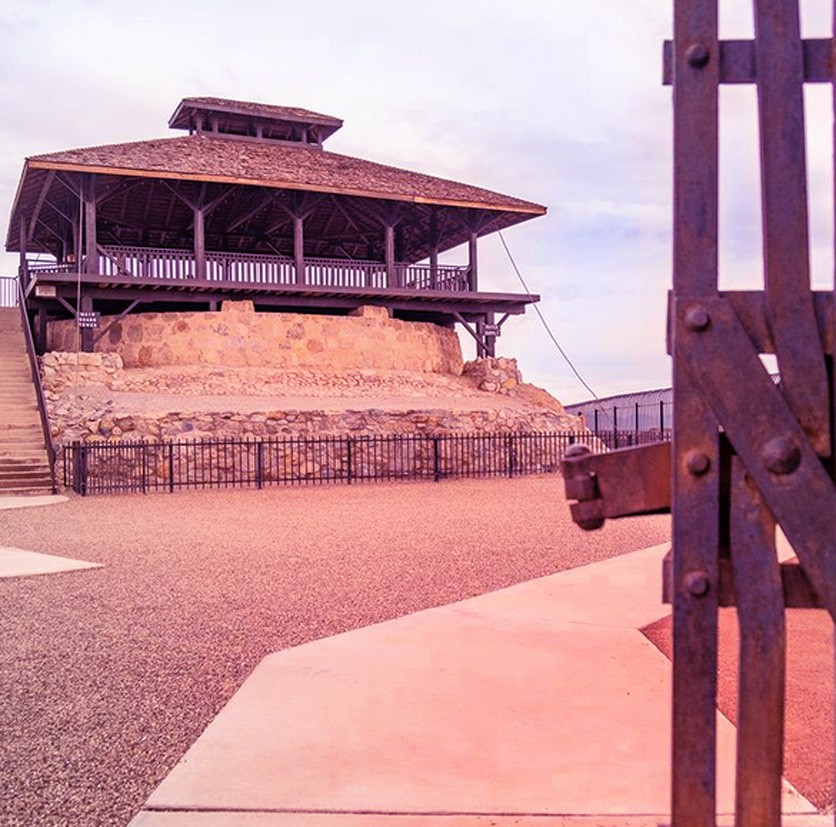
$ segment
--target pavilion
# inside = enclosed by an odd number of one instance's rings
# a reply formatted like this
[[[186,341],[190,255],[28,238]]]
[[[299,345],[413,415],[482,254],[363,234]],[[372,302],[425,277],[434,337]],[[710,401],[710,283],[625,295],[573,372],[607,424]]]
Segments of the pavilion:
[[[511,315],[520,313],[540,296],[479,291],[478,238],[546,213],[543,206],[480,188],[326,151],[323,144],[342,124],[342,120],[302,109],[204,97],[182,99],[168,125],[189,133],[176,137],[55,152],[26,159],[11,216],[5,249],[20,252],[20,278],[38,350],[44,350],[49,319],[78,317],[83,349],[90,350],[105,331],[99,319],[135,312],[217,308],[224,299],[249,299],[258,310],[343,314],[364,305],[385,306],[394,318],[464,326],[476,340],[479,355],[493,355],[502,323]],[[440,253],[467,244],[467,266],[440,265]]]

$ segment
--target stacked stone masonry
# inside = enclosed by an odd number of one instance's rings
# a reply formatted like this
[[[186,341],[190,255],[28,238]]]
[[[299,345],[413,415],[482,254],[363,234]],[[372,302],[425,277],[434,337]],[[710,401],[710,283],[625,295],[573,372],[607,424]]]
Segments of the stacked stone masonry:
[[[301,368],[339,370],[382,369],[459,375],[463,370],[461,348],[455,331],[431,323],[408,322],[390,318],[386,308],[362,307],[349,316],[254,312],[252,301],[223,302],[222,311],[129,314],[121,318],[104,316],[99,324],[103,334],[94,345],[96,353],[117,353],[126,368],[205,365],[242,366],[292,369]],[[77,329],[74,321],[52,321],[48,327],[48,350],[70,352],[77,351]]]

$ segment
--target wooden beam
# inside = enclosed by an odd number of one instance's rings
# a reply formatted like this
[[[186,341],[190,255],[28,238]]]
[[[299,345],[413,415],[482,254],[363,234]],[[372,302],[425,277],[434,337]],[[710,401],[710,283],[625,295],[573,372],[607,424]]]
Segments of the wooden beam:
[[[296,284],[305,284],[304,244],[304,219],[300,216],[293,216],[294,242],[295,278]]]
[[[24,291],[27,289],[29,280],[28,276],[27,253],[27,239],[29,236],[25,217],[21,214],[19,226],[19,276],[21,280],[21,285]]]
[[[395,251],[394,228],[394,224],[384,224],[384,257],[386,277],[386,282],[388,287],[399,287],[396,271],[395,264]]]
[[[194,208],[194,244],[195,266],[194,278],[204,280],[206,276],[205,224],[205,210],[202,208]]]
[[[547,211],[545,207],[535,204],[491,204],[444,198],[433,198],[410,194],[386,193],[349,187],[321,186],[308,183],[301,184],[294,182],[261,179],[237,176],[155,170],[118,169],[120,175],[166,180],[211,182],[266,187],[283,190],[313,192],[367,198],[372,200],[446,206],[473,209],[485,209],[494,212],[505,212],[516,215],[544,215]],[[72,172],[87,172],[114,175],[114,168],[100,165],[82,165],[65,162],[29,160],[28,167],[32,169],[53,169]]]
[[[469,266],[468,279],[469,287],[471,292],[478,292],[478,248],[477,246],[478,236],[476,231],[471,231],[468,243]]]
[[[107,325],[97,333],[95,335],[92,340],[94,344],[100,340],[114,325],[128,314],[140,303],[140,299],[135,299],[130,303],[126,309],[122,311],[119,315],[111,319]]]
[[[96,180],[94,174],[85,179],[84,196],[85,245],[85,272],[92,274],[98,272],[97,216],[95,192],[96,188]]]
[[[37,221],[49,190],[51,186],[56,174],[54,170],[50,170],[47,174],[43,185],[40,191],[31,216],[28,226],[28,243],[31,244],[34,234]]]

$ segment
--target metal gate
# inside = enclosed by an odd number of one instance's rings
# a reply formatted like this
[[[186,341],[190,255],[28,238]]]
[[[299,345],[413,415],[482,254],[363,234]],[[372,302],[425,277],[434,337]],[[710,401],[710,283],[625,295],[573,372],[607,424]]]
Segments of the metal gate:
[[[673,359],[674,443],[593,456],[580,447],[564,463],[567,492],[576,521],[585,528],[597,528],[608,518],[673,510],[673,549],[666,567],[666,591],[674,609],[672,816],[675,827],[715,825],[717,645],[718,605],[736,605],[740,629],[736,826],[780,825],[785,653],[785,607],[823,608],[836,618],[836,488],[834,484],[834,293],[810,290],[803,83],[833,83],[832,40],[801,40],[797,0],[754,0],[755,40],[718,41],[718,0],[675,0],[674,41],[665,47],[666,77],[674,86],[674,240],[673,289],[669,301],[669,350]],[[764,254],[764,290],[747,292],[718,290],[718,96],[722,83],[755,83],[758,91]],[[799,563],[779,564],[774,546],[777,522],[798,555]],[[762,353],[776,354],[780,376],[776,386],[759,358]]]

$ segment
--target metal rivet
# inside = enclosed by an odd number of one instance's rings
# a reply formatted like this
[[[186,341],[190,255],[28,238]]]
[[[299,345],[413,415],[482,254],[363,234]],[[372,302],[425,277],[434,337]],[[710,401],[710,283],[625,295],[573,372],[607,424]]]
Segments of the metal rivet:
[[[709,314],[704,308],[698,306],[690,309],[686,312],[684,319],[684,323],[687,329],[694,332],[700,332],[705,330],[709,327],[711,320]]]
[[[705,596],[708,592],[710,588],[710,581],[707,575],[701,571],[692,572],[685,576],[684,581],[685,587],[690,594],[697,597]]]
[[[591,449],[585,445],[575,444],[568,447],[564,454],[564,458],[575,458],[588,455],[592,453]]]
[[[696,43],[687,48],[686,57],[689,65],[695,68],[703,68],[709,63],[710,55],[708,48],[704,44]]]
[[[764,466],[771,472],[777,475],[787,475],[792,473],[800,466],[802,458],[800,448],[790,439],[786,437],[777,437],[768,441],[764,447],[761,456]]]
[[[701,476],[707,473],[710,468],[711,464],[710,458],[705,454],[699,451],[691,451],[686,456],[686,466],[690,474],[694,476]]]

